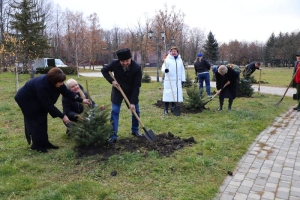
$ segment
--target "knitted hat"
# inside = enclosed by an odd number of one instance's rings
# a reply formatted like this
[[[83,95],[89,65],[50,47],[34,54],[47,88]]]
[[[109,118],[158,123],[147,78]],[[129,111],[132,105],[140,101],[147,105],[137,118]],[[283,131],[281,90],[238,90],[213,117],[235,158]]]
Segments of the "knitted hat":
[[[198,57],[202,57],[204,55],[202,53],[198,53],[197,56]]]
[[[125,49],[121,49],[116,52],[118,59],[122,61],[122,60],[126,60],[131,58],[132,56],[129,48],[123,48]]]
[[[298,52],[297,51],[296,56],[300,56],[300,52]]]

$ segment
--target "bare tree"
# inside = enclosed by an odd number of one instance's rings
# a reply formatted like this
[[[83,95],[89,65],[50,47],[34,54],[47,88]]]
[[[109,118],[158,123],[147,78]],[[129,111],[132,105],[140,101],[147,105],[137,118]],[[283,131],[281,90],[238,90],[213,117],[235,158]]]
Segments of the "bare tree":
[[[189,45],[189,49],[190,55],[188,58],[189,62],[192,63],[193,63],[196,57],[197,53],[199,53],[203,51],[203,47],[205,43],[205,36],[204,31],[199,28],[193,28],[189,30],[188,36],[189,40],[188,39]]]

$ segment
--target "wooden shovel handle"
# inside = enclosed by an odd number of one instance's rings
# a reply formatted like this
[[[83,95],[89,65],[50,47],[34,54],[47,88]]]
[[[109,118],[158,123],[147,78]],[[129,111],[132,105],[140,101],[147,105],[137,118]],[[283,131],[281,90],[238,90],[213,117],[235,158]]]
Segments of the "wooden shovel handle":
[[[230,83],[227,82],[223,87],[224,88],[222,88],[218,91],[221,92],[226,86],[230,84]],[[216,94],[211,98],[213,98],[218,94]]]
[[[170,78],[170,76],[168,72],[167,74],[169,83],[170,83],[171,92],[172,92],[173,101],[176,102],[175,99],[175,98],[172,85]]]
[[[86,86],[88,98],[90,100],[91,104],[89,106],[91,109],[93,107],[91,98],[90,97],[89,89],[88,85],[88,81],[86,79]]]
[[[135,110],[131,110],[130,107],[131,104],[130,103],[127,97],[120,86],[118,86],[118,89],[121,93],[129,107],[129,108],[135,116],[139,122],[142,126],[144,129],[144,125],[141,120],[137,114]],[[111,71],[109,71],[110,76],[117,82],[117,81]]]

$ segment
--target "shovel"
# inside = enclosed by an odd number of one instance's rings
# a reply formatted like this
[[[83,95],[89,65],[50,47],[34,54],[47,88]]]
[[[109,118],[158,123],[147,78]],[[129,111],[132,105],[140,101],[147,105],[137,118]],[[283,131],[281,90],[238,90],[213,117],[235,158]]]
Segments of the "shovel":
[[[180,107],[176,105],[175,98],[173,90],[171,81],[170,80],[170,76],[168,72],[167,74],[170,85],[172,93],[174,104],[175,104],[173,109],[173,113],[175,116],[179,116],[181,114]]]
[[[205,105],[214,99],[217,95],[217,93],[211,97],[212,98],[203,104]],[[230,83],[227,82],[223,87],[223,88],[218,91],[220,92]]]
[[[259,82],[258,93],[260,93],[260,89],[261,79],[261,73],[262,69],[260,68],[259,67],[260,73],[259,78]]]
[[[147,140],[151,143],[155,142],[157,139],[156,135],[155,135],[151,129],[150,130],[146,130],[146,128],[137,114],[135,110],[131,110],[134,115],[141,125],[145,133],[145,136]],[[128,99],[120,86],[118,88],[126,102],[129,107],[130,105],[130,103]],[[109,72],[110,76],[117,82],[115,78],[112,73],[113,72]]]
[[[293,76],[292,77],[291,81],[288,86],[280,100],[273,106],[278,106],[281,102],[285,96],[288,90],[293,83],[294,78],[299,70],[299,68],[297,68],[297,69]]]

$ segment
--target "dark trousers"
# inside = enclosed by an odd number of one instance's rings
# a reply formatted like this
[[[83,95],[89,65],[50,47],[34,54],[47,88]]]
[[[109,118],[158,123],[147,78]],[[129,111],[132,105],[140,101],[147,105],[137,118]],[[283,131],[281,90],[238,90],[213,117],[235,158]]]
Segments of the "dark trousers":
[[[297,107],[300,108],[300,84],[296,84],[297,95],[297,99],[298,103]]]
[[[26,136],[27,137],[31,137],[32,143],[32,147],[37,148],[45,148],[48,143],[49,143],[47,129],[47,117],[48,113],[46,112],[42,112],[44,113],[39,113],[39,115],[34,116],[30,116],[24,115],[25,132]]]
[[[223,107],[224,99],[223,97],[219,97],[219,101],[220,107],[221,109]],[[228,108],[231,108],[233,102],[233,98],[229,98],[228,101]]]
[[[169,102],[165,102],[165,110],[168,110],[169,104]],[[171,102],[172,107],[176,106],[175,105],[175,103],[173,102]]]

